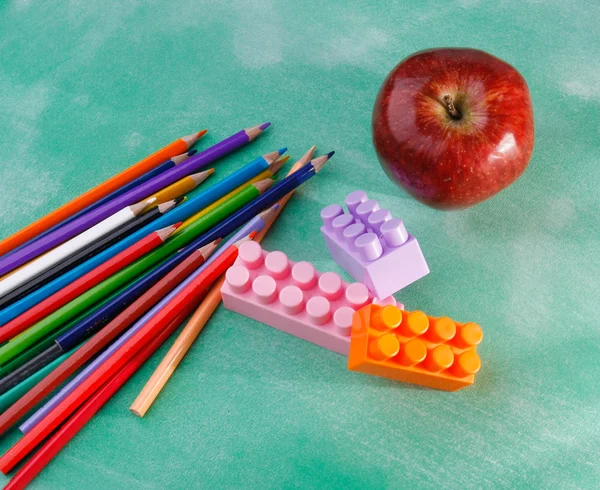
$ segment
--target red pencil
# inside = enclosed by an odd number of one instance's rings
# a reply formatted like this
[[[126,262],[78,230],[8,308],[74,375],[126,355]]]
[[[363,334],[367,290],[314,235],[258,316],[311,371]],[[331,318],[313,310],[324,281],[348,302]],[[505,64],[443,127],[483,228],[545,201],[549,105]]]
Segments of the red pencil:
[[[44,300],[0,328],[0,342],[9,340],[29,327],[50,314],[120,270],[165,242],[182,222],[151,233],[67,286]]]
[[[66,379],[131,325],[205,262],[215,250],[219,241],[218,240],[197,250],[171,271],[116,317],[37,384],[0,415],[0,434],[5,432]]]
[[[166,340],[180,324],[185,319],[185,315],[180,315],[175,319],[164,330],[139,352],[115,375],[103,386],[61,427],[48,440],[28,462],[21,468],[4,488],[13,490],[25,488],[78,432],[127,381]]]
[[[0,459],[0,471],[7,473],[49,435],[131,359],[138,352],[154,338],[161,330],[165,328],[179,315],[188,315],[213,283],[233,264],[238,254],[238,247],[243,241],[247,241],[251,237],[246,237],[230,247],[225,251],[213,262],[192,282],[154,317],[69,395],[51,412],[20,440],[5,454]]]

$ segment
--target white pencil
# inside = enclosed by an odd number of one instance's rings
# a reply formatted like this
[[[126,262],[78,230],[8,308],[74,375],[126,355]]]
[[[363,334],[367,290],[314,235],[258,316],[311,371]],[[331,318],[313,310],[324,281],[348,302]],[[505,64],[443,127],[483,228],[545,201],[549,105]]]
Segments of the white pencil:
[[[28,263],[24,266],[0,281],[0,297],[8,293],[19,286],[85,247],[91,243],[133,219],[140,214],[157,199],[153,197],[122,209],[104,220],[38,258]]]

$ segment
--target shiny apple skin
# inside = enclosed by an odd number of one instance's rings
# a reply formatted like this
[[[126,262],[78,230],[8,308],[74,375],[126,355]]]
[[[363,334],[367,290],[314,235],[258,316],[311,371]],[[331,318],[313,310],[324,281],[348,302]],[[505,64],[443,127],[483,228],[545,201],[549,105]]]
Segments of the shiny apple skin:
[[[435,208],[448,210],[466,208],[486,200],[514,182],[526,169],[534,147],[534,122],[530,94],[525,80],[515,68],[494,56],[479,50],[463,48],[438,48],[415,53],[398,64],[388,76],[380,90],[373,111],[373,141],[380,162],[388,176],[420,201]],[[447,93],[461,102],[463,118],[455,122],[440,101]]]

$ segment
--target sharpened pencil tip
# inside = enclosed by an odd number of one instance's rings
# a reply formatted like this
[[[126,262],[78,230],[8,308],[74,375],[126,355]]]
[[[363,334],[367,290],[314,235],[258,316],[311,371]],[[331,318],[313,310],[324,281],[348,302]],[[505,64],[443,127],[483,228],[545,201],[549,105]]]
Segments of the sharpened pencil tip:
[[[203,135],[207,133],[207,130],[201,130],[201,131],[193,133],[189,135],[181,137],[181,141],[182,139],[186,144],[188,148],[189,148],[195,144]]]
[[[329,160],[335,153],[335,151],[330,151],[332,152],[327,153],[327,155],[326,155]]]
[[[181,203],[186,200],[185,196],[180,196],[174,200],[175,205],[177,205]]]
[[[278,150],[279,155],[281,155],[287,151],[287,147],[283,147]]]
[[[190,150],[187,154],[189,158],[191,156],[192,156],[197,153],[197,150],[195,149]]]
[[[205,260],[209,258],[214,252],[218,247],[219,243],[221,242],[222,238],[219,238],[215,240],[204,246],[199,249],[198,250]]]
[[[262,131],[268,128],[271,124],[271,122],[268,122],[261,124],[259,127],[260,130]]]
[[[271,187],[271,185],[275,182],[271,179],[267,178],[252,184],[258,191],[261,194]]]
[[[178,222],[172,225],[175,229],[179,228],[183,223],[183,221],[179,221],[181,222]]]

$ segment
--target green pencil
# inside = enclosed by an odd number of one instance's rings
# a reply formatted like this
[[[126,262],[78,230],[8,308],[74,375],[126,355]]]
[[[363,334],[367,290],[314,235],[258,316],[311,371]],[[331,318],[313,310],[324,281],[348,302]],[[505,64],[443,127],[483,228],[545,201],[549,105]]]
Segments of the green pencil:
[[[162,245],[92,288],[21,333],[0,348],[0,365],[6,363],[43,337],[52,332],[82,312],[164,259],[173,254],[196,237],[211,228],[267,190],[273,181],[269,178],[256,183],[248,185],[238,193],[191,224]]]

